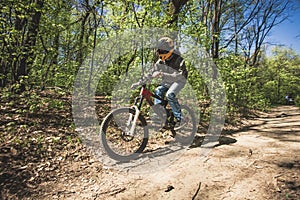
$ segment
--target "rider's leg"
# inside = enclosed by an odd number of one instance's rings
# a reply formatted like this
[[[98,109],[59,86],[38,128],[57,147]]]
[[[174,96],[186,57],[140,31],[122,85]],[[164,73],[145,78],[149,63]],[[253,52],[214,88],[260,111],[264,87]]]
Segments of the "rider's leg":
[[[154,119],[157,118],[156,113],[158,116],[158,118],[164,121],[165,121],[166,115],[165,110],[162,104],[161,105],[162,101],[160,100],[155,98],[154,100],[154,104],[156,104],[151,108],[153,109],[155,114],[154,115],[153,117]],[[159,86],[155,89],[154,93],[158,96],[163,99],[166,92],[167,92],[168,88],[164,86]]]
[[[157,87],[154,92],[156,95],[163,99],[164,97],[164,96],[168,90],[168,88],[164,86],[161,85]],[[161,104],[162,102],[162,101],[156,98],[155,97],[154,102],[155,106],[157,104]]]
[[[181,121],[182,116],[181,115],[181,107],[176,96],[184,86],[186,84],[183,82],[176,82],[171,85],[171,86],[168,90],[166,94],[167,99],[172,109],[172,111],[177,121]]]

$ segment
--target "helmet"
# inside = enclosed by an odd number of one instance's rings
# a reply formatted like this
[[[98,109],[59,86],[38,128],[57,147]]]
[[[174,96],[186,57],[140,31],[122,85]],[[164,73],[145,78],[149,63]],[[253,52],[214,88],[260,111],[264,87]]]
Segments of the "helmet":
[[[174,50],[174,43],[172,39],[168,37],[164,37],[160,38],[157,44],[156,49],[157,47],[157,52],[159,56],[159,58],[163,61],[164,61],[169,58],[172,54]]]

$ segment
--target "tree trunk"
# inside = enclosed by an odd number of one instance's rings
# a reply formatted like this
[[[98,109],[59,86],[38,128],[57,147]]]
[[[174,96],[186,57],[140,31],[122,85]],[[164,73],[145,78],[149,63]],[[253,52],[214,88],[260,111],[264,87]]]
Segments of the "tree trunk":
[[[211,34],[212,32],[212,57],[215,59],[219,58],[219,53],[220,35],[220,21],[222,13],[222,9],[221,11],[222,5],[222,0],[214,0],[213,5],[213,16],[212,29]]]
[[[33,63],[35,56],[34,47],[36,43],[41,15],[42,14],[40,10],[43,8],[44,2],[43,0],[35,0],[37,7],[36,9],[32,9],[34,10],[30,20],[28,24],[28,29],[27,36],[24,42],[22,55],[18,67],[17,72],[17,76],[16,77],[18,81],[23,76],[27,76],[29,72],[29,68]],[[23,92],[25,89],[25,84],[23,83],[20,88],[20,92]]]
[[[178,25],[177,24],[180,12],[182,8],[188,1],[189,0],[172,0],[172,5],[171,3],[170,10],[171,18],[167,23],[168,26],[170,26],[174,24]]]
[[[83,54],[85,46],[84,44],[84,40],[86,36],[86,23],[88,18],[90,14],[88,11],[82,18],[81,23],[81,29],[78,43],[79,45],[78,53],[76,59],[76,61],[80,67],[83,62],[84,58],[84,54]]]

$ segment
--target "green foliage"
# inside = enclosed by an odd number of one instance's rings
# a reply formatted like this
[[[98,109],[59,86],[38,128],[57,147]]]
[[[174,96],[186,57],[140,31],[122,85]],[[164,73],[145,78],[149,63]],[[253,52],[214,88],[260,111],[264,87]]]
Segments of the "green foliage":
[[[290,49],[280,48],[275,48],[273,51],[273,56],[269,58],[266,58],[264,63],[260,67],[258,70],[258,74],[257,76],[264,95],[266,99],[273,104],[284,104],[285,102],[284,96],[288,95],[295,96],[300,93],[300,56]]]
[[[180,38],[182,34],[189,35],[190,39],[197,41],[211,55],[216,46],[220,47],[215,61],[224,81],[226,89],[228,104],[228,111],[233,112],[243,112],[249,109],[264,109],[271,104],[284,103],[284,96],[288,94],[295,96],[300,93],[300,62],[299,55],[289,49],[277,48],[271,58],[258,59],[257,65],[250,65],[251,59],[258,55],[251,55],[252,49],[245,50],[248,44],[245,38],[252,42],[256,41],[263,42],[250,33],[255,27],[254,21],[245,23],[245,18],[251,13],[249,9],[263,9],[263,6],[256,6],[251,2],[236,1],[234,5],[229,2],[223,2],[221,10],[213,6],[215,1],[189,1],[179,9],[179,12],[174,14],[174,1],[156,1],[141,0],[113,1],[109,0],[95,1],[51,0],[35,1],[7,0],[0,2],[1,9],[0,24],[0,64],[0,85],[2,98],[13,99],[14,95],[22,93],[25,89],[26,104],[32,113],[38,111],[42,105],[61,109],[65,106],[59,101],[51,99],[43,100],[36,96],[33,91],[59,87],[66,92],[72,91],[75,78],[80,67],[96,45],[127,30],[145,27],[158,27],[167,28],[178,33],[174,38]],[[110,62],[108,68],[101,76],[96,86],[91,85],[92,88],[97,87],[96,93],[111,96],[116,84],[123,79],[127,70],[141,68],[141,52],[133,46],[133,51]],[[205,81],[199,72],[191,64],[187,64],[189,71],[188,81],[193,88],[200,103],[209,101],[210,99]],[[154,61],[153,54],[146,50],[144,55],[145,63]],[[276,2],[274,9],[267,3],[270,12],[278,9],[281,2]],[[214,14],[220,12],[219,20]],[[262,14],[265,10],[254,10]],[[43,1],[43,6],[37,3]],[[141,76],[137,72],[134,76]],[[40,19],[35,17],[41,15]],[[18,112],[26,112],[22,110]]]
[[[246,64],[240,56],[231,55],[218,61],[218,65],[222,75],[225,85],[228,102],[228,109],[231,113],[242,111],[246,111],[250,109],[264,109],[268,105],[268,101],[264,98],[260,89],[256,74],[257,73],[257,69]]]
[[[192,87],[196,94],[197,99],[201,102],[202,101],[208,101],[210,97],[209,96],[207,88],[205,84],[205,82],[199,71],[194,67],[190,65],[187,62],[187,66],[189,73],[188,78],[188,82]]]
[[[297,95],[294,100],[295,105],[299,107],[300,107],[300,95]]]

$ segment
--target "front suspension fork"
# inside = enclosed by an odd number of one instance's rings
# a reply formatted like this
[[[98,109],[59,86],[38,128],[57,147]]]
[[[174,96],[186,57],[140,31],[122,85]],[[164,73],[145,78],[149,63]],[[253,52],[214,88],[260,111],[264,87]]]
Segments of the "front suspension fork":
[[[136,127],[137,122],[140,112],[140,111],[137,106],[133,106],[134,110],[135,108],[135,113],[134,115],[130,113],[130,114],[129,118],[126,124],[128,128],[131,125],[128,135],[133,136],[134,136],[134,132]]]

